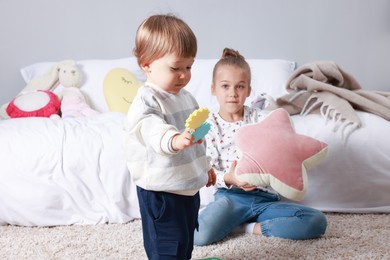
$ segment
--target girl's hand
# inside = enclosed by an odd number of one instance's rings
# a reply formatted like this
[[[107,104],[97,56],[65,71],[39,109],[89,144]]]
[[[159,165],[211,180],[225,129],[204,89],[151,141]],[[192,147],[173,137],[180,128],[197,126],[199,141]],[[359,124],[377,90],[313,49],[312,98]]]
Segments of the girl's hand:
[[[187,129],[181,133],[174,136],[172,142],[172,146],[173,150],[177,151],[182,150],[186,148],[195,144],[199,144],[202,143],[202,139],[197,142],[193,143],[194,138],[190,133],[191,130]]]
[[[233,185],[242,189],[245,191],[249,191],[253,190],[257,188],[256,186],[250,185],[248,183],[237,179],[234,173],[237,162],[235,161],[233,161],[232,165],[231,165],[229,173],[225,174],[224,176],[224,180],[226,185]]]
[[[211,168],[208,172],[208,184],[207,182],[206,187],[208,187],[212,185],[215,185],[216,183],[216,175],[213,168]]]

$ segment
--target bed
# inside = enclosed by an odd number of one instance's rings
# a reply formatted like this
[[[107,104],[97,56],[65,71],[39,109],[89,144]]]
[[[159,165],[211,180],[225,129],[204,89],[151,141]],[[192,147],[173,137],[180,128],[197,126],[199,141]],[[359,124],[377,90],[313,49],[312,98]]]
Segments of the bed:
[[[142,83],[145,79],[133,56],[114,60],[85,60],[77,61],[85,77],[81,89],[90,102],[91,107],[100,112],[97,116],[80,117],[68,119],[56,119],[36,117],[0,119],[0,225],[43,226],[113,223],[124,223],[140,217],[134,182],[131,179],[131,173],[127,170],[122,142],[122,126],[125,119],[125,113],[109,111],[103,92],[103,81],[108,72],[114,68],[126,68]],[[328,144],[328,156],[321,164],[308,172],[309,187],[304,199],[300,203],[328,212],[357,212],[361,213],[390,212],[390,139],[386,136],[390,131],[390,122],[369,112],[357,111],[363,126],[350,134],[348,141],[344,142],[338,132],[318,114],[296,115],[291,116],[295,129],[299,133],[313,137]],[[248,100],[248,104],[263,92],[275,98],[286,94],[286,82],[297,67],[296,62],[280,59],[248,59],[252,69],[252,93]],[[197,99],[201,107],[208,107],[211,111],[217,108],[216,100],[210,95],[210,86],[212,69],[217,59],[197,59],[192,69],[192,79],[187,88]],[[44,72],[56,62],[37,62],[20,70],[26,83]],[[201,202],[204,207],[212,200],[212,188],[202,188],[201,193]]]

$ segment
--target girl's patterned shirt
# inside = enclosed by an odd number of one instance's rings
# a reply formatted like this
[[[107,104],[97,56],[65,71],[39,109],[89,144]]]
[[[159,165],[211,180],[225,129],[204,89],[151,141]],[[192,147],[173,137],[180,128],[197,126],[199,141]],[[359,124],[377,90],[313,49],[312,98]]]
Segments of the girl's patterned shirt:
[[[211,126],[210,130],[206,136],[207,154],[211,159],[211,164],[217,176],[216,188],[230,188],[225,184],[224,175],[229,172],[232,162],[239,159],[234,139],[235,139],[235,135],[239,128],[244,125],[258,122],[267,114],[261,109],[244,106],[244,115],[242,121],[228,122],[221,118],[218,113],[211,113],[208,120]]]

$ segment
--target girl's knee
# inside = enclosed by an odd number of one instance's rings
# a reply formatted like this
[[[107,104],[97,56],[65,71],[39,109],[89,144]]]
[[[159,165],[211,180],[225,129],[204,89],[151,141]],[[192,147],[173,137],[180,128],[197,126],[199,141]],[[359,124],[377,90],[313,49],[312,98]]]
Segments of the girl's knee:
[[[213,228],[206,226],[208,225],[202,225],[204,226],[199,226],[199,231],[195,230],[194,235],[194,245],[199,246],[205,246],[210,244],[214,242],[215,238],[215,233],[213,229]]]
[[[205,235],[207,234],[203,234],[196,232],[195,231],[194,238],[194,245],[197,246],[204,246],[208,245],[212,243],[212,239],[211,241],[210,236]]]
[[[320,237],[320,236],[324,235],[327,228],[327,220],[325,214],[322,212],[317,210],[313,210],[310,214],[307,215],[305,219],[308,235],[308,239]]]
[[[321,212],[317,212],[319,213],[314,216],[314,221],[313,219],[314,224],[317,228],[318,232],[318,236],[324,235],[327,228],[327,220],[325,214]]]
[[[230,211],[231,211],[233,207],[233,203],[227,197],[221,197],[216,200],[208,205],[204,210],[199,213],[198,221],[199,223],[199,230],[195,231],[194,238],[194,245],[199,246],[203,246],[208,245],[218,240],[221,232],[221,230],[226,223],[226,221],[231,221],[225,218],[230,215]]]

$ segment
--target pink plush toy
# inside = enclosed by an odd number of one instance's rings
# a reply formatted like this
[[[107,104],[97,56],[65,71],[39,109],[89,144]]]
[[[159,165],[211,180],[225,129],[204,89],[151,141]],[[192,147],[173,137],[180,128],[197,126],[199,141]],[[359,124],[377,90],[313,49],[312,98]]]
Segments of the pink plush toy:
[[[92,116],[100,113],[94,110],[88,105],[85,97],[81,91],[80,88],[82,81],[82,76],[80,71],[74,61],[70,61],[66,63],[63,63],[61,67],[59,67],[58,76],[60,81],[63,88],[62,92],[59,93],[59,97],[61,101],[61,117],[64,118],[80,117],[85,116]]]
[[[307,178],[307,170],[311,169],[316,166],[326,158],[328,144],[308,136],[297,134],[292,126],[292,122],[287,111],[281,108],[271,111],[261,122],[254,124],[246,125],[240,128],[236,135],[236,143],[240,156],[235,171],[236,177],[240,180],[247,182],[251,185],[266,187],[270,186],[281,195],[289,199],[297,201],[302,200],[306,192],[308,183]]]

